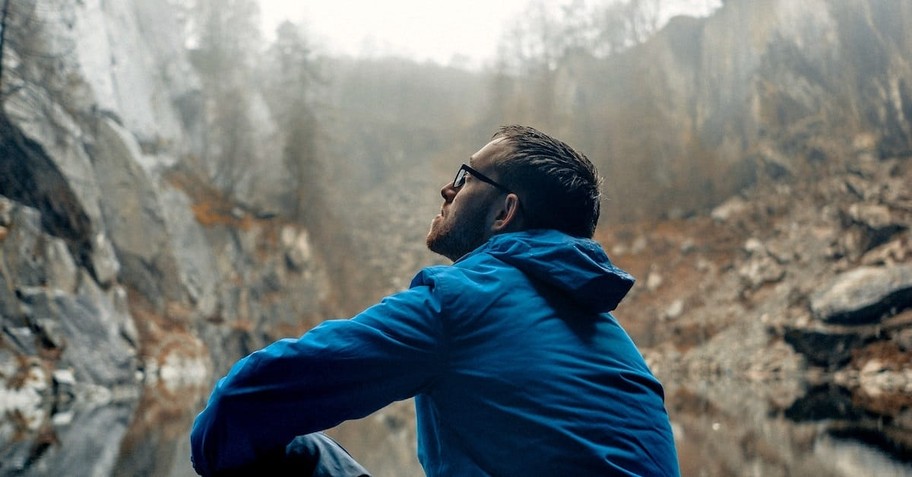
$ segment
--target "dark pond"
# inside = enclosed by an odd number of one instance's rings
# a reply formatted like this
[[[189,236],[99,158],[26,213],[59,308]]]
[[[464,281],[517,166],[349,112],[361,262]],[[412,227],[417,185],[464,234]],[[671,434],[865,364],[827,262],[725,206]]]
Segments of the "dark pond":
[[[909,411],[890,418],[854,404],[850,393],[835,386],[824,386],[801,390],[764,387],[734,380],[683,386],[667,385],[668,407],[673,419],[683,476],[912,476],[912,429]],[[28,403],[11,395],[0,395],[0,407],[5,412],[0,427],[0,476],[190,476],[188,430],[193,417],[203,403],[209,389],[194,387],[171,389],[159,386],[145,389],[139,398],[96,397],[95,404],[81,402],[45,403],[27,408],[21,406]],[[414,457],[414,426],[410,403],[404,401],[357,422],[348,423],[331,432],[377,476],[423,475]]]

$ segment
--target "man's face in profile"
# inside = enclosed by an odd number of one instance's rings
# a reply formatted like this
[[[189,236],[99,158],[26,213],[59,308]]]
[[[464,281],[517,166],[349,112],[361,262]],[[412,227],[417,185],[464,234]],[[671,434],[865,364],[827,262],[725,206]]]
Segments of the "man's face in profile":
[[[492,201],[503,192],[467,173],[464,184],[456,188],[453,181],[442,188],[441,192],[444,202],[440,212],[432,221],[426,240],[427,246],[430,250],[454,261],[483,244],[489,237],[488,224]],[[493,165],[496,158],[505,151],[506,145],[503,139],[494,139],[473,155],[470,160],[471,166],[487,176],[494,176]]]

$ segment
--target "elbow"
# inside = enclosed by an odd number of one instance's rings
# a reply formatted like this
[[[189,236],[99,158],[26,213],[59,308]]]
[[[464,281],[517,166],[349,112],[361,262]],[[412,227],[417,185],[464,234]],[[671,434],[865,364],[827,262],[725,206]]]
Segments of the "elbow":
[[[202,476],[207,476],[212,474],[209,469],[206,448],[208,443],[206,437],[208,429],[206,421],[205,410],[196,417],[191,430],[190,437],[191,453],[190,457],[192,466],[195,472]]]
[[[218,429],[218,417],[221,403],[217,393],[213,393],[205,409],[196,416],[190,431],[191,463],[196,473],[202,476],[214,475],[216,470],[214,458],[218,455],[220,445],[220,439],[225,434]]]

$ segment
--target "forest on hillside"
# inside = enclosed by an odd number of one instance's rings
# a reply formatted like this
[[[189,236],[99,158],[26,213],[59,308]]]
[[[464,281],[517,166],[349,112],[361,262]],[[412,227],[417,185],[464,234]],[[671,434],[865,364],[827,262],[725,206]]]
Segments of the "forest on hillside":
[[[146,152],[180,153],[182,166],[217,188],[226,199],[315,224],[347,196],[358,195],[429,166],[435,182],[444,181],[453,165],[476,149],[499,125],[519,123],[535,126],[567,141],[588,155],[605,176],[605,216],[613,222],[702,214],[742,189],[766,178],[811,177],[821,157],[838,161],[822,142],[881,127],[887,131],[879,141],[887,149],[904,144],[909,131],[893,118],[889,96],[906,94],[907,85],[890,86],[878,78],[895,70],[890,59],[906,42],[888,4],[880,4],[857,19],[856,6],[837,1],[832,9],[840,36],[802,51],[794,50],[793,40],[806,41],[812,34],[775,27],[776,15],[793,15],[797,25],[812,21],[807,16],[821,5],[779,14],[762,5],[722,6],[715,17],[749,18],[750,42],[723,20],[710,24],[688,17],[662,18],[663,0],[530,2],[494,46],[497,60],[477,70],[415,61],[402,57],[331,57],[318,50],[305,25],[285,22],[273,32],[261,32],[257,0],[169,0],[180,35],[169,40],[183,49],[193,71],[182,71],[177,61],[160,72],[164,81],[182,82],[185,93],[174,100],[192,144],[176,151],[156,137],[139,138]],[[3,33],[0,54],[6,53],[0,87],[6,97],[32,81],[72,102],[74,111],[91,99],[63,77],[76,47],[66,35],[47,34],[46,5],[19,0],[5,0],[2,5]],[[869,15],[883,20],[883,31],[871,32],[864,22]],[[874,93],[889,104],[868,104],[864,95]],[[823,51],[837,44],[851,45],[837,55]],[[159,25],[140,25],[150,35],[161,34]],[[831,72],[848,71],[837,84]]]
[[[256,132],[267,116],[275,129],[273,150],[281,155],[287,194],[280,213],[312,221],[345,196],[362,194],[365,189],[382,188],[429,165],[436,183],[445,180],[453,166],[480,146],[500,125],[519,123],[535,126],[577,146],[602,168],[607,193],[606,214],[616,221],[665,215],[672,202],[680,215],[707,209],[754,180],[753,166],[739,159],[720,157],[713,144],[696,137],[681,140],[666,138],[666,121],[675,121],[672,111],[665,111],[655,72],[630,67],[639,53],[628,53],[635,47],[649,41],[660,29],[662,0],[605,1],[531,2],[492,49],[497,52],[494,64],[472,70],[397,57],[342,58],[326,56],[315,46],[305,26],[286,22],[278,27],[270,43],[259,27],[255,0],[210,1],[180,2],[191,63],[200,77],[201,103],[183,108],[206,116],[206,142],[198,161],[201,175],[211,176],[228,198],[249,203],[249,172],[257,169]],[[609,199],[637,196],[635,203]],[[627,104],[615,104],[620,96]]]

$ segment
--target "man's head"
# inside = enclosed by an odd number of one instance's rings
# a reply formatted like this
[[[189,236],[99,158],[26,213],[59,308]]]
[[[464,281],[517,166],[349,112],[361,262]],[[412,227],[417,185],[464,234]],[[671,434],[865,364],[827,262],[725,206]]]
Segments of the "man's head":
[[[510,185],[521,198],[525,229],[545,228],[559,230],[572,236],[589,238],[593,236],[600,214],[601,182],[596,169],[586,156],[576,151],[565,143],[532,128],[521,126],[508,126],[501,128],[493,138],[503,138],[510,146],[511,151],[496,167],[503,182]]]
[[[440,190],[444,203],[440,213],[433,221],[427,237],[427,245],[430,250],[454,260],[473,250],[498,233],[540,228],[555,229],[577,237],[592,237],[598,220],[600,207],[599,179],[595,168],[587,158],[564,143],[529,127],[519,126],[508,126],[500,129],[488,144],[471,156],[468,166],[460,169],[457,179]]]

